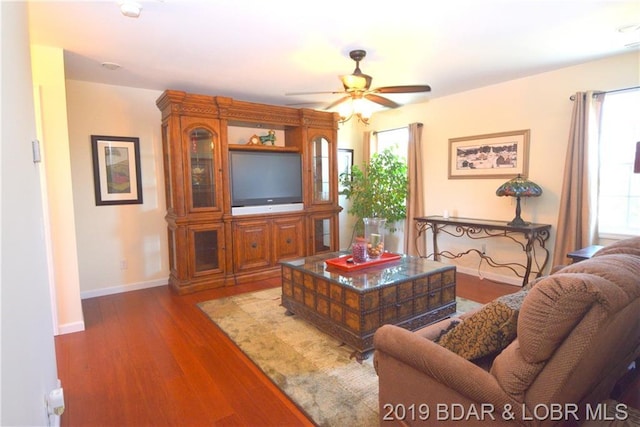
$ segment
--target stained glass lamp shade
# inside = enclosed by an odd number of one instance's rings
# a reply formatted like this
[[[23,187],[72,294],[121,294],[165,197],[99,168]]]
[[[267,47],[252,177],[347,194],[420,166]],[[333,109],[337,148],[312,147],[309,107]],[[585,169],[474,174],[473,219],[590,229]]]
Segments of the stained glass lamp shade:
[[[507,225],[518,226],[525,226],[531,224],[524,221],[521,217],[520,197],[537,197],[542,194],[542,190],[540,186],[529,180],[523,177],[519,174],[517,177],[510,180],[501,185],[496,191],[496,196],[507,196],[516,197],[517,201],[516,210],[516,217]]]

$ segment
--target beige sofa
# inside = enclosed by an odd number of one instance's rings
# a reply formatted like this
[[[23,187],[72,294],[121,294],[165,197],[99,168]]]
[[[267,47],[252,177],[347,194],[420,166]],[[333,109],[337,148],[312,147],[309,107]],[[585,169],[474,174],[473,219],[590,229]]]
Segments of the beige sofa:
[[[619,378],[624,375],[633,361],[640,361],[640,237],[620,241],[604,248],[591,259],[567,266],[531,283],[528,290],[522,290],[523,299],[520,307],[506,315],[498,314],[495,319],[495,307],[505,307],[504,302],[488,304],[453,328],[450,319],[413,332],[391,325],[382,326],[374,336],[374,362],[379,378],[379,397],[381,425],[514,425],[541,426],[570,424],[577,425],[587,419],[606,418],[601,402],[607,399]],[[493,331],[501,339],[490,341],[488,355],[465,354],[469,348],[455,348],[463,357],[433,340],[445,338],[456,332],[462,340],[457,347],[465,347],[475,339],[471,335],[482,324],[484,329]],[[625,407],[619,407],[615,416],[625,418]],[[504,349],[490,349],[496,342],[507,345]],[[493,307],[489,315],[479,316],[489,306]],[[504,326],[516,320],[515,327]],[[470,361],[464,357],[477,357]]]

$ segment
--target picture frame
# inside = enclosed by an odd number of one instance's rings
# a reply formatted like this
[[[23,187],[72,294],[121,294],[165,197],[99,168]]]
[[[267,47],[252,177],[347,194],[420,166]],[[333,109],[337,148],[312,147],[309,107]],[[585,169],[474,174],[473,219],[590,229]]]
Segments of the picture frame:
[[[453,138],[449,139],[448,179],[494,178],[512,178],[518,175],[527,176],[528,170],[530,129],[520,130],[465,137]]]
[[[338,158],[337,162],[338,170],[338,178],[343,174],[351,175],[351,170],[353,166],[353,160],[354,150],[350,149],[338,148]],[[343,188],[340,184],[340,179],[339,182],[339,193],[342,192]]]
[[[96,135],[91,135],[94,180],[95,202],[97,206],[106,205],[143,204],[139,143],[139,138]]]

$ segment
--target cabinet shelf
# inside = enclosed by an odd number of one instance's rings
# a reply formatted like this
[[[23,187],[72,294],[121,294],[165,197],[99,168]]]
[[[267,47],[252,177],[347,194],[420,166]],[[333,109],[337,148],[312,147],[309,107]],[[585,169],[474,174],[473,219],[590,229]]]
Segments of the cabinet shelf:
[[[290,125],[286,126],[286,125],[274,123],[267,123],[260,121],[245,121],[229,120],[227,126],[229,127],[246,128],[268,130],[270,129],[283,131],[287,129],[293,127]]]
[[[242,144],[228,144],[228,149],[231,151],[264,151],[287,152],[300,152],[300,149],[298,147],[290,146],[278,146],[264,145]]]

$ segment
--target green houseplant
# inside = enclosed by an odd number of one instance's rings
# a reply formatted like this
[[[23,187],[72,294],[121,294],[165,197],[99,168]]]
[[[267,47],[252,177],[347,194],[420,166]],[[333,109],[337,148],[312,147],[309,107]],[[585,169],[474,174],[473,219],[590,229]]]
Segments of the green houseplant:
[[[408,187],[407,166],[404,160],[388,149],[378,154],[374,154],[368,163],[361,168],[354,164],[350,173],[342,173],[339,178],[342,189],[341,194],[351,201],[351,206],[347,212],[357,217],[354,234],[359,236],[363,235],[364,227],[363,218],[386,218],[386,228],[391,232],[396,231],[395,223],[406,218],[406,199],[408,195]]]

